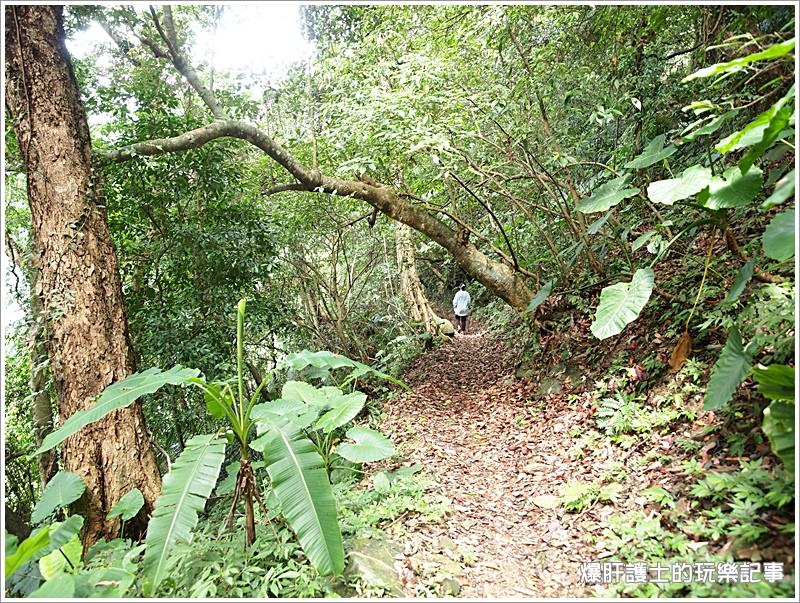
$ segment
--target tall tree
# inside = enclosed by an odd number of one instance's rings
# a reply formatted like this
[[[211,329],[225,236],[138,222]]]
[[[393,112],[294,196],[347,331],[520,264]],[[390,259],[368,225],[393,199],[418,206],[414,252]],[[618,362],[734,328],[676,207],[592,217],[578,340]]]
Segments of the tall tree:
[[[136,37],[157,57],[170,62],[200,97],[215,119],[208,125],[171,137],[140,142],[115,149],[99,155],[105,162],[121,162],[140,157],[194,149],[218,139],[229,137],[244,140],[261,150],[287,171],[291,181],[265,191],[265,195],[289,191],[318,192],[361,200],[396,221],[407,225],[445,248],[464,272],[485,285],[487,289],[516,309],[524,310],[532,296],[523,274],[512,264],[497,261],[487,256],[473,243],[430,211],[408,201],[407,196],[382,183],[376,182],[365,176],[358,180],[341,179],[324,175],[316,164],[308,166],[262,130],[250,123],[230,117],[211,88],[205,85],[182,51],[171,7],[166,5],[161,16],[151,7],[150,15],[152,23],[142,23],[138,16],[128,13],[122,15]],[[114,40],[124,48],[129,46],[107,22],[106,27]]]
[[[397,259],[400,287],[400,291],[408,307],[412,320],[424,324],[426,330],[432,334],[438,333],[438,323],[443,319],[439,318],[427,297],[417,269],[413,232],[409,226],[401,223],[396,223],[395,232]]]
[[[6,101],[14,126],[26,172],[33,231],[39,253],[35,261],[39,271],[37,290],[41,295],[49,340],[51,366],[59,400],[59,416],[63,419],[88,406],[105,387],[135,371],[117,260],[107,226],[100,179],[93,167],[88,124],[65,45],[61,6],[9,6],[5,7]],[[80,504],[86,520],[84,543],[88,545],[101,537],[114,535],[115,527],[104,518],[110,509],[127,492],[138,487],[147,502],[132,529],[142,525],[160,490],[160,476],[140,406],[136,404],[113,413],[65,441],[62,451],[62,467],[81,475],[88,487]]]

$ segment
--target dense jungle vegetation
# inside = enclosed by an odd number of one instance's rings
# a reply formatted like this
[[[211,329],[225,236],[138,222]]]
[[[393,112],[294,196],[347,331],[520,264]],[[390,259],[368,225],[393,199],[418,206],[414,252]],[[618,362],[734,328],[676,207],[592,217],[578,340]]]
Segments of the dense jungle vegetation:
[[[279,78],[224,70],[197,58],[196,47],[233,8],[213,5],[5,5],[4,312],[16,305],[22,317],[3,321],[4,597],[318,597],[355,596],[580,597],[793,597],[795,593],[795,143],[795,6],[365,5],[299,7],[303,32],[314,52]],[[454,332],[453,297],[462,282],[473,300],[466,333]],[[87,56],[69,56],[69,41],[98,26],[104,37]]]

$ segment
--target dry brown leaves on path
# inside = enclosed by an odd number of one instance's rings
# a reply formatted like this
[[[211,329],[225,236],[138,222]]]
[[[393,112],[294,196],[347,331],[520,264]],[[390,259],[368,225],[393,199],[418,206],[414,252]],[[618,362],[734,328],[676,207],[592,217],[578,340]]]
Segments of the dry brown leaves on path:
[[[386,406],[385,427],[411,460],[422,463],[432,475],[455,510],[442,525],[424,526],[421,536],[429,541],[447,539],[474,553],[474,563],[465,569],[460,595],[467,597],[575,597],[591,595],[580,581],[579,562],[595,559],[594,547],[584,542],[585,535],[597,529],[599,517],[592,512],[572,516],[548,504],[564,482],[592,474],[592,468],[569,458],[570,427],[582,423],[588,410],[576,410],[563,404],[563,397],[538,396],[532,383],[513,380],[511,351],[486,332],[459,336],[420,358],[404,377],[412,390]]]

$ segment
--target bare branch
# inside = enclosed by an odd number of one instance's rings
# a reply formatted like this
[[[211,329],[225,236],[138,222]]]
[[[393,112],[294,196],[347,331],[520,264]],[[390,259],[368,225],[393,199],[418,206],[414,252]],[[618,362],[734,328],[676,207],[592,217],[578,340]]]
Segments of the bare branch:
[[[739,246],[734,234],[730,228],[727,228],[724,233],[724,237],[727,245],[731,252],[743,262],[747,262],[748,258]],[[753,274],[756,279],[765,283],[780,283],[785,282],[785,278],[771,274],[757,267],[754,267]]]
[[[210,110],[217,120],[226,119],[226,115],[217,101],[212,91],[203,84],[194,68],[186,61],[179,51],[173,23],[170,5],[164,5],[166,32],[161,26],[154,8],[150,6],[151,17],[159,34],[167,46],[168,56],[153,42],[141,37],[140,38],[157,56],[169,60],[178,72],[182,74]]]
[[[504,239],[512,258],[515,270],[519,271],[520,267],[513,248],[501,223],[489,205],[482,200],[462,181],[455,174],[451,173],[451,177],[469,193],[490,215],[497,226]]]
[[[225,137],[238,138],[249,142],[263,151],[282,166],[309,190],[321,186],[321,178],[301,164],[287,151],[270,137],[250,124],[235,120],[217,120],[207,125],[170,138],[156,139],[132,144],[111,151],[95,150],[96,156],[105,163],[117,163],[129,160],[137,156],[152,156],[197,148],[214,140]]]
[[[268,196],[282,192],[289,191],[308,191],[309,189],[304,185],[300,183],[285,183],[276,185],[266,190],[263,194],[263,196]]]

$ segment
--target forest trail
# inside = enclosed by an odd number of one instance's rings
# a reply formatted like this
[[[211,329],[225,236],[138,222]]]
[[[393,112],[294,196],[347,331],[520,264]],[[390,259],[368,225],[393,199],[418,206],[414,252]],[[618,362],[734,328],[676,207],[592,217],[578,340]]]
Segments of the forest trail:
[[[512,350],[473,322],[474,333],[456,337],[418,359],[403,377],[412,389],[386,406],[385,424],[406,457],[425,466],[454,508],[442,524],[419,526],[409,538],[427,542],[419,548],[443,550],[452,546],[473,552],[474,562],[462,568],[460,597],[574,597],[590,595],[580,582],[579,561],[593,561],[593,548],[582,540],[590,527],[580,516],[564,515],[563,510],[546,508],[562,483],[573,478],[573,464],[566,454],[571,445],[568,433],[571,425],[582,421],[581,413],[537,397],[532,383],[514,380]],[[407,553],[413,557],[413,545],[406,545]]]

